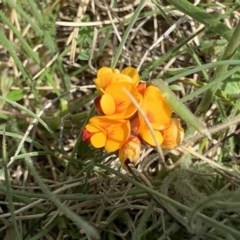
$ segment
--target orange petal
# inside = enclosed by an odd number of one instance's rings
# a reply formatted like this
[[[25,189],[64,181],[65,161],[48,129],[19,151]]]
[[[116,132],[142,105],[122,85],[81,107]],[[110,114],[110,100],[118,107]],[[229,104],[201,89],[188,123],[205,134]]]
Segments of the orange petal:
[[[114,83],[107,87],[105,91],[107,94],[111,95],[115,102],[116,109],[115,113],[111,115],[111,118],[116,119],[126,119],[131,117],[137,110],[130,97],[128,96],[130,95],[139,103],[141,102],[142,96],[138,93],[137,89],[133,84],[126,82],[117,82],[119,83]]]
[[[101,92],[103,93],[106,87],[110,85],[113,81],[114,83],[114,76],[120,74],[120,71],[118,69],[114,69],[106,67],[103,67],[99,69],[97,73],[97,77],[94,81],[95,84],[97,89]]]
[[[113,98],[110,94],[104,93],[106,94],[103,94],[100,100],[100,104],[102,112],[106,115],[111,115],[115,113],[116,109],[116,107],[115,102]]]
[[[161,130],[165,128],[169,125],[171,118],[172,111],[170,106],[164,98],[158,88],[154,86],[149,86],[145,91],[141,105],[142,108],[153,127],[153,128],[157,130]],[[142,118],[142,115],[138,117]]]
[[[90,142],[95,148],[98,148],[105,147],[105,150],[109,152],[113,152],[119,149],[127,140],[130,134],[131,129],[130,126],[130,122],[126,120],[118,120],[112,119],[106,116],[95,116],[90,119],[88,124],[85,127],[86,131],[90,130],[89,131],[90,135]],[[86,135],[86,137],[89,137],[89,136]]]
[[[96,86],[99,91],[103,93],[107,86],[108,86],[113,83],[118,82],[128,82],[133,84],[136,85],[138,84],[140,78],[138,73],[136,69],[131,67],[128,67],[122,70],[120,74],[120,72],[118,69],[114,69],[106,67],[103,67],[99,69],[97,73],[97,77],[94,81]]]
[[[103,123],[102,119],[97,116],[90,118],[89,122],[86,126],[87,130],[89,131],[96,132],[100,130],[104,130],[103,129],[102,127]]]
[[[101,96],[99,96],[94,99],[94,104],[95,108],[100,115],[102,115],[103,114],[100,103]]]
[[[140,125],[139,120],[137,116],[133,116],[135,117],[131,118],[131,134],[136,136],[137,135],[138,135]]]
[[[143,96],[147,87],[147,86],[146,82],[141,82],[137,85],[137,89],[139,93]]]
[[[100,148],[105,146],[106,142],[107,138],[106,140],[106,136],[103,132],[100,132],[93,134],[90,139],[91,144],[96,148]]]
[[[95,84],[97,89],[102,92],[104,92],[105,88],[110,85],[113,81],[114,73],[106,73],[108,74],[103,74],[97,77],[94,81]]]
[[[93,133],[99,132],[99,128],[93,125],[89,124],[88,123],[85,127],[88,132]]]
[[[120,82],[126,82],[133,83],[133,81],[131,77],[120,73],[118,74],[114,74],[113,79],[113,83]]]
[[[181,126],[180,120],[176,118],[172,118],[171,121],[170,126],[162,131],[163,132],[163,136],[164,140],[161,147],[170,149],[175,147],[179,145],[183,141],[184,135],[184,131],[182,127]]]
[[[108,129],[106,129],[107,133],[107,141],[105,146],[105,150],[109,152],[113,152],[117,150],[125,143],[128,138],[130,134],[131,128],[130,130],[130,125],[129,121],[122,121],[118,124],[115,124],[109,125]]]
[[[82,139],[84,142],[89,140],[92,135],[92,133],[87,131],[86,128],[84,128],[82,134]]]

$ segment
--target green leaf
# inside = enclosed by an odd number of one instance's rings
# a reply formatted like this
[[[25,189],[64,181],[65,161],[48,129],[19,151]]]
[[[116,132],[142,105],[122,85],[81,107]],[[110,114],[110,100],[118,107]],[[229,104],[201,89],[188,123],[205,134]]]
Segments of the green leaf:
[[[24,91],[21,89],[15,89],[17,90],[13,90],[8,93],[7,96],[8,99],[14,101],[18,101],[22,99],[24,95]]]
[[[78,57],[80,59],[78,60],[88,61],[89,59],[89,54],[87,50],[81,49],[81,51]]]
[[[8,120],[9,118],[10,117],[6,114],[0,112],[0,119],[4,120]],[[0,106],[2,104],[2,100],[1,102]],[[0,179],[1,181],[1,177]]]
[[[237,74],[231,79],[226,80],[223,88],[223,92],[225,95],[230,97],[237,94],[240,94],[240,75],[238,74]]]
[[[3,181],[5,180],[5,176],[4,171],[3,169],[0,169],[0,180]]]
[[[181,85],[174,84],[174,85],[169,86],[172,91],[183,91],[184,89],[185,88]]]
[[[226,81],[225,81],[221,91],[220,90],[220,95],[227,101],[235,107],[235,108],[240,109],[240,74],[236,73],[236,75],[235,73],[231,79],[226,79]]]
[[[6,71],[3,71],[0,77],[1,83],[0,87],[1,89],[2,95],[5,96],[8,94],[11,87],[13,83],[13,78],[7,75]]]

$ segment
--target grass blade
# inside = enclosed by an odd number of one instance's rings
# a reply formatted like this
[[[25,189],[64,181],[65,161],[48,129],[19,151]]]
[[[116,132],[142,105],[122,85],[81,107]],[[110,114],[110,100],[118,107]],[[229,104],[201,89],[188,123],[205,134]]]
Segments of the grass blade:
[[[6,194],[6,198],[7,196],[9,210],[11,214],[11,219],[13,226],[15,234],[15,238],[16,240],[20,240],[22,239],[19,231],[17,221],[15,217],[15,208],[13,202],[13,196],[11,187],[9,177],[7,165],[7,158],[8,160],[7,152],[6,137],[3,131],[2,149],[3,151],[3,165],[5,178]]]
[[[123,36],[118,48],[117,47],[116,53],[113,58],[112,61],[111,67],[114,68],[116,67],[118,61],[122,51],[123,47],[126,42],[131,31],[133,26],[137,20],[138,16],[140,13],[146,1],[147,0],[141,0],[131,19],[129,24]]]
[[[152,81],[153,84],[159,88],[163,95],[170,105],[175,113],[177,113],[184,121],[190,125],[199,132],[205,135],[209,138],[211,138],[210,134],[206,128],[202,125],[197,117],[192,113],[190,111],[181,101],[169,88],[161,79],[156,80]]]
[[[232,30],[230,29],[220,21],[220,15],[219,19],[211,15],[203,10],[199,7],[186,0],[168,0],[168,2],[187,15],[191,17],[197,21],[203,24],[207,27],[213,30],[221,36],[228,40],[230,40],[232,34]]]

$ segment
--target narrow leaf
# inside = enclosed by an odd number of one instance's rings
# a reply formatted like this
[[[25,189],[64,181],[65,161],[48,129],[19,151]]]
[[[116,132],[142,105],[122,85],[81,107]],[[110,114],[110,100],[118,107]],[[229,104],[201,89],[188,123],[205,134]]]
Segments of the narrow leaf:
[[[170,89],[161,79],[157,79],[159,80],[153,80],[152,83],[159,88],[163,95],[170,105],[175,113],[179,115],[186,123],[190,125],[195,129],[204,135],[211,139],[210,133],[208,131],[202,124],[199,120],[181,101]]]

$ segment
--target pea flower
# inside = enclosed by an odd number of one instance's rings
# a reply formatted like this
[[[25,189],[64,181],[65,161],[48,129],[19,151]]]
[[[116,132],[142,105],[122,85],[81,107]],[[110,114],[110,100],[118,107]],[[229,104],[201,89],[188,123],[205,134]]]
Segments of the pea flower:
[[[95,116],[89,119],[89,121],[84,128],[82,137],[83,141],[89,141],[92,145],[92,146],[96,148],[100,148],[104,147],[106,151],[111,152],[113,152],[119,150],[122,145],[126,142],[129,137],[130,133],[130,124],[128,120],[116,120],[110,119],[104,116]]]
[[[100,104],[100,109],[102,113],[110,118],[115,119],[127,119],[134,115],[134,114],[137,110],[136,106],[133,103],[129,96],[129,93],[139,104],[142,98],[141,94],[138,92],[136,86],[131,83],[127,82],[115,82],[105,88],[104,94],[100,97],[99,106]]]
[[[162,144],[163,140],[163,135],[161,131],[162,130],[168,127],[171,121],[171,117],[172,111],[169,105],[162,95],[160,91],[157,87],[149,85],[146,89],[143,95],[143,98],[141,102],[140,106],[149,122],[151,125],[158,144]],[[138,116],[139,122],[139,128],[138,132],[142,139],[149,144],[153,146],[156,146],[156,144],[153,137],[151,132],[142,115],[139,112],[139,118]]]
[[[121,72],[117,69],[114,69],[106,67],[103,67],[99,69],[97,73],[97,77],[94,81],[97,89],[101,92],[103,93],[107,87],[113,83],[120,82],[128,82],[133,84],[136,86],[138,83],[140,78],[138,73],[136,69],[132,67],[128,67],[123,69]]]
[[[96,109],[98,110],[98,115],[91,118],[84,128],[82,136],[83,141],[88,141],[94,148],[103,148],[108,152],[114,152],[118,151],[119,158],[123,166],[127,159],[135,166],[140,158],[141,149],[143,142],[153,146],[160,145],[164,148],[171,149],[182,143],[184,135],[184,131],[178,118],[171,118],[172,110],[170,106],[162,94],[159,88],[140,81],[139,75],[136,69],[131,67],[125,68],[121,71],[107,67],[103,67],[98,70],[96,79],[94,81],[100,95],[94,101]],[[145,121],[146,117],[152,129],[153,133]],[[135,105],[138,104],[139,108]]]
[[[125,161],[128,160],[135,165],[138,161],[140,157],[141,147],[141,143],[139,138],[135,136],[130,136],[129,138],[123,145],[119,150],[119,158],[122,164],[124,164]]]
[[[182,127],[181,126],[180,120],[177,118],[172,118],[170,124],[167,128],[162,131],[163,135],[163,139],[164,139],[162,143],[162,147],[168,149],[174,148],[175,147],[179,145],[183,141],[184,135],[184,131]]]

